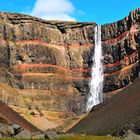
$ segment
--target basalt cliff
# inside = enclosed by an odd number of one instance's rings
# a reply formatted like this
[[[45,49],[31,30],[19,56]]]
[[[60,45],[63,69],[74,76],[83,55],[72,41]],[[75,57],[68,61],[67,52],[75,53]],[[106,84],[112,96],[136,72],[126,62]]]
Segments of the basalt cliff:
[[[26,15],[11,13],[7,13],[1,12],[0,15],[0,99],[9,105],[17,107],[42,110],[64,112],[70,112],[78,114],[83,112],[85,110],[86,102],[86,98],[89,91],[89,87],[88,85],[91,78],[92,56],[94,52],[94,30],[96,23],[65,22],[57,21],[47,21]],[[108,98],[117,93],[135,80],[135,78],[139,77],[140,35],[140,9],[131,12],[127,17],[114,23],[102,25],[102,42],[103,54],[104,76],[104,99]]]

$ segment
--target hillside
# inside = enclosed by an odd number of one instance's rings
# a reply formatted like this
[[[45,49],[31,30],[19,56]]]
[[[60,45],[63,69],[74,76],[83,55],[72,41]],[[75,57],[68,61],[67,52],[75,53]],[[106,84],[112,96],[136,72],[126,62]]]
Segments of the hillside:
[[[4,103],[0,100],[0,109],[1,107],[0,112],[0,120],[4,120],[6,122],[10,124],[17,124],[23,128],[31,132],[39,132],[40,130],[34,126],[22,117],[11,108]]]
[[[94,107],[92,111],[89,113],[87,117],[86,117],[82,120],[69,131],[71,133],[80,133],[91,134],[100,135],[115,134],[119,134],[123,133],[123,131],[130,129],[134,131],[135,132],[140,134],[140,88],[140,78],[139,78],[132,84],[127,87],[116,95],[115,95],[107,101],[103,102],[101,105]]]

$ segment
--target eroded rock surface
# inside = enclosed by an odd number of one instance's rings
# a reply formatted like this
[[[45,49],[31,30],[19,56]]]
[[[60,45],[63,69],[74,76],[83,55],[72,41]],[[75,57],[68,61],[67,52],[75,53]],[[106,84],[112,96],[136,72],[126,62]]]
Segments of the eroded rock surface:
[[[26,108],[31,107],[53,111],[68,111],[78,113],[80,113],[85,110],[86,98],[84,95],[88,94],[89,89],[88,84],[91,77],[92,57],[94,50],[94,30],[96,23],[61,22],[59,22],[42,20],[37,18],[25,15],[0,12],[0,82],[9,85],[12,89],[16,90],[16,95],[6,95],[9,87],[1,89],[0,96],[2,100],[11,105],[21,106]],[[102,26],[102,41],[103,53],[104,75],[105,78],[104,83],[104,93],[105,97],[109,97],[112,95],[112,91],[117,91],[123,88],[133,82],[135,78],[139,76],[139,58],[140,36],[140,9],[137,9],[129,14],[129,16],[120,21],[108,24]]]

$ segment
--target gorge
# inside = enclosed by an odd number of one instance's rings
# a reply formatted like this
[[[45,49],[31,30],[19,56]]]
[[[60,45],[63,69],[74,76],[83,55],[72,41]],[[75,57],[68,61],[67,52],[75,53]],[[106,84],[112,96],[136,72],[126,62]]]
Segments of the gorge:
[[[72,119],[82,114],[87,108],[87,99],[91,89],[90,89],[89,84],[94,73],[94,57],[94,49],[97,43],[93,37],[96,35],[95,31],[96,23],[92,22],[74,22],[52,21],[47,21],[34,17],[21,14],[0,12],[0,99],[31,122],[29,115],[34,114],[37,116],[31,121],[38,127],[43,130],[48,128],[41,128],[40,123],[46,119],[53,121],[50,126],[54,128],[64,125],[63,120],[67,123]],[[95,101],[92,105],[98,104],[104,98],[106,101],[111,97],[118,94],[132,84],[139,75],[140,68],[139,60],[140,52],[139,54],[140,42],[140,9],[138,8],[123,19],[109,24],[102,25],[101,32],[102,50],[102,55],[103,75],[102,72],[102,68],[98,67],[101,71],[101,73],[97,73],[97,77],[102,75],[104,78],[103,86],[99,91],[103,88],[102,96],[98,97],[99,101],[94,96]],[[41,121],[35,120],[38,116],[42,116]],[[98,84],[102,83],[102,76],[101,81],[97,81]],[[99,43],[97,47],[101,47]],[[59,117],[59,121],[55,119]],[[39,121],[39,125],[35,123]],[[98,27],[98,34],[100,32]]]

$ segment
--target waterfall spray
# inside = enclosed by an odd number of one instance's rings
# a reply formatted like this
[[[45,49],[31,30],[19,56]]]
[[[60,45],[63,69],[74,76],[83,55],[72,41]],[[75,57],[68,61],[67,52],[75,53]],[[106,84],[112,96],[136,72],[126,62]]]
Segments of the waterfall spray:
[[[92,58],[93,60],[92,74],[91,72],[92,77],[90,82],[89,84],[90,90],[87,102],[87,111],[89,111],[93,108],[92,107],[102,102],[103,100],[103,91],[102,93],[103,87],[103,72],[102,57],[102,53],[101,36],[101,26],[96,26],[95,29],[95,43],[94,54]]]

